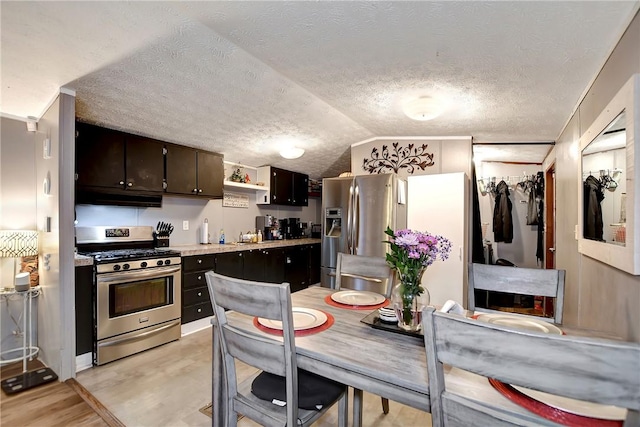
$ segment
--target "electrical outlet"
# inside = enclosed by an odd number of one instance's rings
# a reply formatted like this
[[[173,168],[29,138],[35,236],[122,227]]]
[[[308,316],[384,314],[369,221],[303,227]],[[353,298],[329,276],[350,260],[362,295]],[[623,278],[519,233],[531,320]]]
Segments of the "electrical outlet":
[[[183,223],[183,230],[189,230],[189,222],[188,220],[184,220]]]

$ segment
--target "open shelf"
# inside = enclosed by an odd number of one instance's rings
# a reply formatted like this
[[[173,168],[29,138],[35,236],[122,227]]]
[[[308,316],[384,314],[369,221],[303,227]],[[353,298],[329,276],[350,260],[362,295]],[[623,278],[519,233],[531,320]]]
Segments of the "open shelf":
[[[223,184],[225,188],[229,188],[242,189],[260,191],[265,191],[265,192],[269,191],[269,187],[265,186],[258,186],[260,185],[242,183],[231,181],[225,180]]]

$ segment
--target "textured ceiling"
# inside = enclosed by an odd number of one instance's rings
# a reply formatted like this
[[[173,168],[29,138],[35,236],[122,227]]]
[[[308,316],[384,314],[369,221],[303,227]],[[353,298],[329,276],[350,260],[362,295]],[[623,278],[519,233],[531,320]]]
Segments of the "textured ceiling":
[[[350,167],[349,145],[376,136],[473,136],[477,142],[554,141],[586,88],[596,74],[638,6],[638,2],[583,1],[523,2],[377,2],[373,1],[265,2],[13,2],[1,1],[1,112],[8,117],[39,116],[61,86],[76,90],[77,115],[80,120],[225,154],[227,160],[255,166],[269,164],[307,173],[314,177],[334,176]],[[436,119],[424,122],[413,121],[402,115],[402,101],[421,94],[439,97],[449,103],[446,111]],[[299,160],[284,160],[277,154],[279,145],[293,139],[307,151]]]

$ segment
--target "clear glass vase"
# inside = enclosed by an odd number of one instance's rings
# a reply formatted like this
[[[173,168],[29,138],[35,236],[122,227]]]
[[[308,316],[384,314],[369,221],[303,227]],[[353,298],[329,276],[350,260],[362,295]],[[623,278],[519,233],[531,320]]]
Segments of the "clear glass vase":
[[[416,284],[406,286],[401,275],[399,275],[400,280],[397,285],[393,288],[391,299],[392,305],[398,319],[398,326],[402,329],[408,331],[415,332],[421,330],[421,313],[424,308],[430,304],[430,294],[426,288],[420,287],[423,290],[419,294],[408,292],[407,289],[416,289]],[[418,280],[421,280],[423,270],[420,274],[416,275]]]

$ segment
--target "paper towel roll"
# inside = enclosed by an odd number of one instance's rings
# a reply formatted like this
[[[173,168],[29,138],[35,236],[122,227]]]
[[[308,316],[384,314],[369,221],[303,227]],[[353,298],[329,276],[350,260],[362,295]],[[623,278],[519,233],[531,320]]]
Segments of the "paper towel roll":
[[[208,244],[209,242],[209,238],[208,221],[204,221],[201,227],[201,232],[200,243],[203,244]]]

